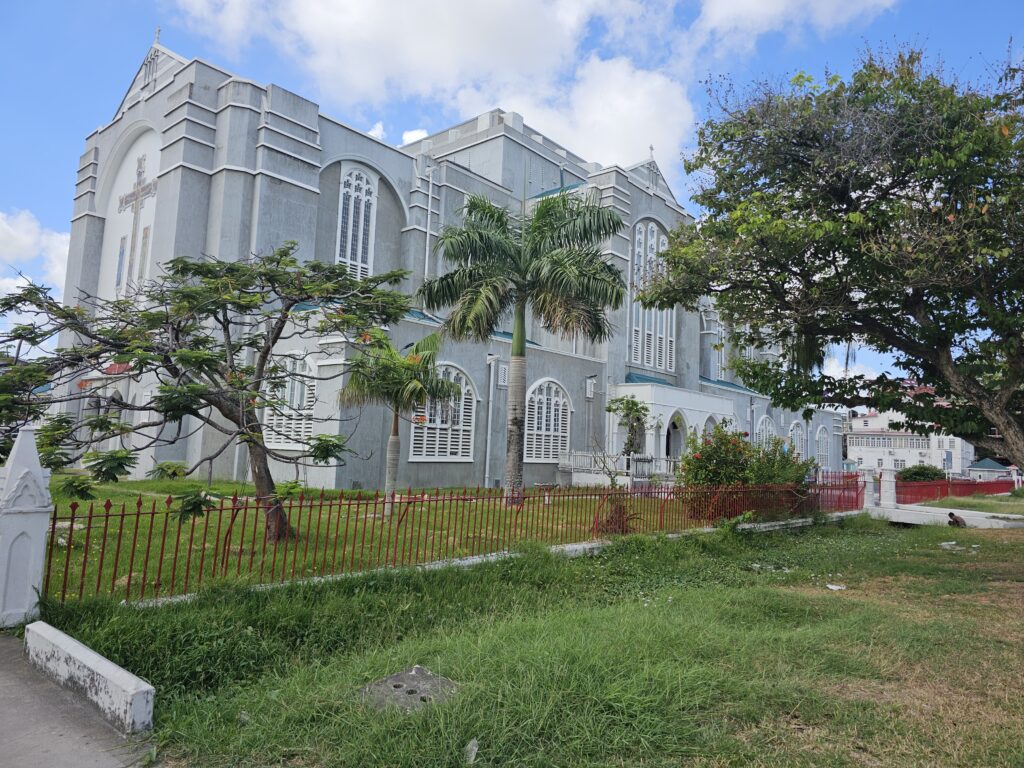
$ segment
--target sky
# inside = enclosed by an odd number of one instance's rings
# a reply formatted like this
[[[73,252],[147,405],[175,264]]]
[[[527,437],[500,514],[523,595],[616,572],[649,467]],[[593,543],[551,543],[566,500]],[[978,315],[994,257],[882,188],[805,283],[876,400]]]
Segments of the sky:
[[[86,135],[110,121],[160,27],[160,43],[186,58],[201,58],[253,81],[277,84],[319,102],[322,111],[397,146],[494,107],[521,112],[527,123],[591,161],[632,164],[653,154],[685,207],[690,185],[680,159],[692,146],[697,124],[710,113],[705,82],[723,76],[740,85],[761,79],[783,80],[802,70],[813,75],[850,72],[863,50],[916,45],[964,80],[983,78],[1004,60],[1024,28],[1024,1],[994,0],[980,5],[956,0],[433,0],[102,0],[26,3],[0,2],[0,68],[4,84],[0,144],[0,293],[16,287],[20,274],[62,288],[75,174]],[[870,373],[887,367],[886,359],[862,351],[852,371]]]

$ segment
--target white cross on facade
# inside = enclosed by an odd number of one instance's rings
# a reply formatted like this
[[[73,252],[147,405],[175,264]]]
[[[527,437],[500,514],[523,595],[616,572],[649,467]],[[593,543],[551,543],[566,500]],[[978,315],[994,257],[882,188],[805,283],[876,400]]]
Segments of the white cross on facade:
[[[133,271],[139,232],[138,233],[141,212],[146,198],[155,196],[157,189],[157,178],[147,182],[144,180],[146,155],[142,155],[137,160],[136,182],[131,191],[119,197],[119,213],[131,208],[133,215],[133,219],[129,253],[128,254],[128,267],[124,274],[122,282],[127,282]],[[119,283],[118,289],[122,288]]]

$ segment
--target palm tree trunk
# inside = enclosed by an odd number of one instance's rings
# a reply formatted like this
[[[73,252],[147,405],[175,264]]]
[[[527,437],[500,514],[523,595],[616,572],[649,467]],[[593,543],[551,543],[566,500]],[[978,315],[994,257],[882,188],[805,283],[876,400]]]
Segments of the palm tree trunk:
[[[387,444],[386,471],[384,493],[388,502],[387,507],[389,513],[395,491],[400,451],[399,424],[399,415],[397,409],[393,413],[391,432]]]
[[[507,438],[505,471],[504,478],[505,499],[508,504],[517,504],[521,500],[523,492],[523,465],[525,430],[526,369],[525,346],[526,335],[525,326],[525,303],[519,303],[515,308],[507,408]]]

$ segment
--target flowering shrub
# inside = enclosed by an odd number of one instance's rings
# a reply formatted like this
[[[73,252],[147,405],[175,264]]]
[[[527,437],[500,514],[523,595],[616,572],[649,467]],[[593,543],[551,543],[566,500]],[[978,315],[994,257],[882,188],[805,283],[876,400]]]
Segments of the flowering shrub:
[[[814,461],[798,459],[781,439],[775,438],[766,446],[753,445],[749,442],[747,433],[732,431],[724,424],[718,424],[711,433],[701,435],[691,434],[688,439],[688,452],[679,460],[678,481],[686,486],[716,486],[762,484],[804,484],[807,476],[814,466]]]

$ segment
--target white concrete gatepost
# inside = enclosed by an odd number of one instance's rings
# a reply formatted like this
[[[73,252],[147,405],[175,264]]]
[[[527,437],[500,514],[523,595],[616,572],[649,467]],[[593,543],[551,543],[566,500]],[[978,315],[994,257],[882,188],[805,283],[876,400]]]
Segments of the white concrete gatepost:
[[[49,472],[41,467],[37,450],[35,430],[29,426],[20,430],[6,464],[0,471],[0,627],[11,627],[35,618],[38,614],[38,599],[42,589],[47,543],[47,529],[53,509],[49,486]]]
[[[896,489],[896,472],[892,469],[882,469],[880,475],[879,498],[879,506],[884,507],[895,507],[897,502]]]

